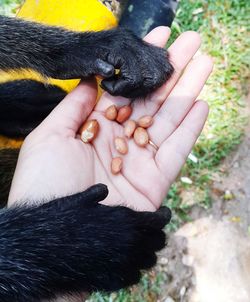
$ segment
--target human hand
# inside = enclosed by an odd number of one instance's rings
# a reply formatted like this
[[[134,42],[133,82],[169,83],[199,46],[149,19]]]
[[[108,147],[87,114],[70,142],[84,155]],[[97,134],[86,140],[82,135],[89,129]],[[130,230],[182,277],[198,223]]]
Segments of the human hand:
[[[114,137],[123,135],[123,126],[105,119],[103,111],[112,104],[122,105],[127,104],[129,100],[104,93],[93,111],[96,98],[96,84],[92,81],[82,83],[63,100],[44,121],[41,125],[34,130],[26,139],[21,150],[9,197],[9,204],[22,200],[49,200],[56,196],[64,196],[77,192],[82,191],[96,183],[105,183],[109,189],[109,195],[105,201],[107,205],[122,204],[135,209],[153,211],[158,208],[185,161],[202,129],[208,113],[207,103],[199,101],[195,102],[212,69],[211,59],[206,56],[197,57],[187,65],[200,46],[200,39],[197,33],[187,32],[180,36],[169,49],[170,59],[175,68],[175,72],[171,79],[154,93],[146,98],[151,100],[134,102],[132,118],[136,119],[146,114],[154,116],[154,123],[149,130],[150,138],[160,148],[157,152],[150,146],[143,148],[137,147],[131,139],[128,143],[129,152],[124,158],[124,165],[121,175],[112,175],[110,171],[111,158],[117,156],[114,146]],[[90,118],[98,119],[100,126],[100,131],[98,136],[92,144],[84,144],[76,134],[80,126],[86,119],[91,112]],[[151,32],[146,38],[147,41],[159,46],[164,46],[170,33],[168,28],[160,27]]]

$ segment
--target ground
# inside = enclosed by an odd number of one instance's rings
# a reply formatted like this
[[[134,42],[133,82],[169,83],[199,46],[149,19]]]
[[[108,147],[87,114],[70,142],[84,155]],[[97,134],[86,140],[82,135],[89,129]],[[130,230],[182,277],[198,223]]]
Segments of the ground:
[[[225,177],[219,177],[214,183],[212,187],[214,203],[210,211],[216,218],[220,217],[238,224],[245,232],[250,234],[250,125],[246,128],[244,140],[236,151],[226,159],[224,163],[221,167],[222,172],[224,170]]]
[[[245,128],[244,135],[242,142],[222,163],[219,167],[218,171],[213,176],[213,182],[211,185],[211,192],[212,204],[211,208],[205,211],[199,207],[193,207],[191,214],[192,219],[197,219],[201,217],[211,215],[215,218],[230,221],[239,225],[242,230],[250,235],[250,123],[248,123]],[[246,116],[250,116],[250,94],[246,99]]]

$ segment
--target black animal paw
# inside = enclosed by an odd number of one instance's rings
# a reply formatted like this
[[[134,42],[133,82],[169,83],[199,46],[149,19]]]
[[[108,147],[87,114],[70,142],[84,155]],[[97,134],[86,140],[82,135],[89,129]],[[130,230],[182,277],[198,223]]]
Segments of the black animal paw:
[[[144,97],[159,87],[170,78],[174,70],[169,60],[166,49],[156,47],[145,42],[128,30],[120,28],[113,30],[94,33],[82,33],[76,41],[71,42],[71,46],[64,50],[64,59],[59,60],[62,62],[61,67],[56,70],[55,76],[62,78],[88,77],[97,74],[105,78],[100,85],[112,95],[119,95],[130,98]],[[114,69],[120,69],[117,75]]]
[[[4,243],[1,256],[0,293],[1,301],[5,301],[2,297],[7,297],[6,301],[32,301],[36,299],[48,299],[60,294],[75,293],[85,291],[91,292],[97,290],[113,291],[137,283],[140,278],[141,270],[151,268],[156,262],[156,252],[165,246],[165,234],[162,229],[170,221],[171,213],[169,209],[164,207],[155,212],[137,212],[122,206],[110,207],[97,203],[107,197],[108,191],[106,186],[99,184],[81,193],[55,200],[43,205],[30,207],[11,208],[0,214],[1,224],[1,239]],[[6,290],[5,296],[1,291]]]
[[[130,31],[124,29],[120,29],[115,32],[113,39],[115,40],[109,42],[110,48],[103,56],[103,49],[100,50],[100,57],[106,62],[114,66],[114,68],[119,69],[119,73],[103,80],[100,85],[111,94],[116,96],[119,95],[130,98],[144,97],[159,87],[170,78],[174,70],[169,60],[168,54],[166,50],[149,44],[138,38]]]

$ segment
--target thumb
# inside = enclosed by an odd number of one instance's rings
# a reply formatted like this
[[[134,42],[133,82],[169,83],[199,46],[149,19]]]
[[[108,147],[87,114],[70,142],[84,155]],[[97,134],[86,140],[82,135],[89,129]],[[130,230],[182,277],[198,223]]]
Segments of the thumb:
[[[87,118],[92,111],[96,103],[97,95],[97,85],[95,79],[89,79],[80,82],[78,86],[63,99],[54,109],[49,115],[41,124],[39,127],[40,130],[52,132],[55,131],[55,132],[64,134],[66,133],[75,136],[75,135],[79,128]]]

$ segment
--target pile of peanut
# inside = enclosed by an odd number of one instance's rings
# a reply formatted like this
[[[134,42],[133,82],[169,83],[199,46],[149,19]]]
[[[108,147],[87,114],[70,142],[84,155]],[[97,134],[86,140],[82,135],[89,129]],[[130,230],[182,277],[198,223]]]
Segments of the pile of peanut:
[[[128,139],[133,138],[135,143],[140,147],[146,147],[149,142],[150,144],[149,136],[147,130],[153,123],[153,117],[149,115],[143,116],[136,121],[129,119],[132,113],[132,106],[128,105],[118,108],[114,105],[107,108],[104,114],[107,119],[111,121],[117,122],[120,124],[124,124],[124,137],[115,137],[114,142],[115,149],[122,155],[126,155],[128,152],[128,146],[126,138]],[[97,120],[87,120],[84,124],[79,131],[81,136],[81,140],[85,143],[89,143],[93,141],[96,137],[98,133],[99,129],[99,124]],[[115,175],[119,173],[122,169],[123,162],[122,157],[114,157],[111,162],[111,172]]]

